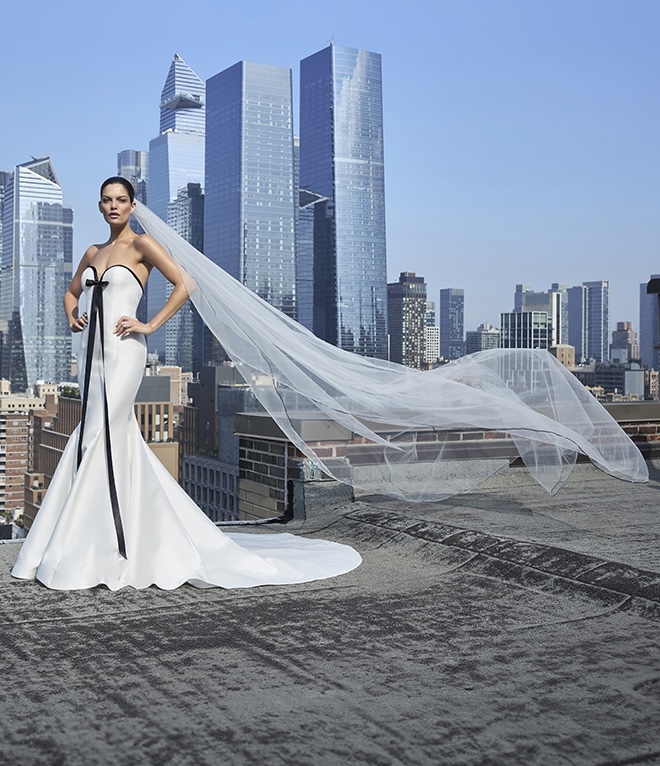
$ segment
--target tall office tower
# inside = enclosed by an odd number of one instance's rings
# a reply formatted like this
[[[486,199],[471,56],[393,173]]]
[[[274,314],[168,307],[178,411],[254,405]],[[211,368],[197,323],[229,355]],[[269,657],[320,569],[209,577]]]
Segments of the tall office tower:
[[[551,324],[547,312],[543,311],[524,311],[522,312],[501,313],[500,348],[519,348],[546,349],[550,348]]]
[[[568,344],[568,286],[564,283],[552,283],[550,291],[559,296],[559,316],[554,316],[554,324],[559,328],[559,334],[555,336],[560,339],[559,345]]]
[[[436,318],[435,301],[426,301],[424,337],[425,347],[424,358],[425,366],[428,367],[435,365],[438,361],[440,356],[439,343],[439,328],[436,323]]]
[[[466,331],[466,354],[476,353],[480,351],[498,348],[500,344],[500,330],[487,323],[483,323],[474,331]],[[517,314],[522,312],[513,312]]]
[[[315,210],[313,328],[316,335],[348,351],[384,359],[387,355],[387,291],[381,58],[379,54],[331,45],[300,62],[300,188],[326,198]]]
[[[642,282],[640,286],[640,297],[639,302],[640,312],[639,325],[640,329],[639,334],[640,358],[642,365],[649,369],[660,370],[660,323],[659,300],[658,293],[647,293],[647,282]],[[660,279],[660,274],[651,274],[650,279]]]
[[[240,62],[207,80],[207,138],[205,212],[205,254],[266,301],[293,318],[297,318],[296,279],[295,223],[298,194],[294,187],[294,167],[291,69],[246,62]]]
[[[568,343],[574,347],[576,360],[578,364],[590,359],[600,362],[606,362],[609,357],[609,282],[605,281],[583,282],[580,286],[568,288]]]
[[[440,290],[439,301],[440,353],[445,360],[451,360],[459,358],[465,354],[464,329],[464,293],[463,289],[448,288]]]
[[[398,283],[388,283],[388,323],[390,342],[390,360],[394,362],[418,369],[424,367],[425,355],[425,332],[427,303],[426,298],[426,285],[423,277],[416,276],[415,272],[401,272]]]
[[[14,391],[22,391],[42,380],[58,383],[70,379],[71,335],[61,303],[63,295],[72,277],[73,211],[62,205],[62,191],[50,158],[46,157],[16,166],[4,192],[2,263],[0,278],[0,318],[8,322],[8,334],[3,361],[2,377],[10,380]]]
[[[612,362],[627,363],[632,361],[639,362],[640,358],[640,347],[637,341],[637,334],[634,330],[631,322],[618,322],[616,329],[612,333],[612,338],[610,346],[610,359]]]
[[[202,321],[191,302],[187,301],[178,313],[166,323],[165,365],[180,367],[184,371],[198,373],[204,362],[203,344],[204,340]],[[199,183],[190,183],[179,191],[176,199],[168,205],[168,225],[195,248],[202,251],[204,235],[204,195]],[[172,285],[167,284],[167,296],[171,295]]]
[[[206,121],[205,84],[179,55],[175,54],[161,95],[160,112],[160,133],[149,145],[147,196],[149,207],[166,222],[168,218],[168,205],[176,199],[180,189],[185,188],[188,183],[197,183],[204,189],[205,128]],[[167,297],[167,282],[159,272],[155,271],[149,279],[147,290],[147,303],[152,316],[161,308]],[[166,343],[166,331],[164,325],[148,337],[148,347],[151,352],[158,351],[160,357],[164,356]]]

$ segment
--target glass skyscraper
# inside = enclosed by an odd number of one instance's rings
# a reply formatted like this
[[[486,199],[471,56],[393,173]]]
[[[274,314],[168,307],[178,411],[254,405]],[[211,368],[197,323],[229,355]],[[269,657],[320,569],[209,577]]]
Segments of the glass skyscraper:
[[[568,288],[568,343],[575,347],[575,359],[578,364],[590,359],[599,362],[606,362],[609,358],[609,311],[610,307],[609,288],[609,282],[605,281],[585,282],[578,286]]]
[[[197,183],[204,189],[205,124],[206,117],[205,96],[205,84],[193,71],[179,55],[175,54],[161,95],[160,110],[160,134],[149,143],[149,169],[147,191],[148,206],[164,220],[168,220],[168,205],[176,199],[180,190],[185,189],[188,183]],[[149,278],[147,301],[151,317],[163,306],[167,296],[166,279],[156,270]],[[164,326],[148,337],[149,350],[164,356],[166,344],[166,331]]]
[[[459,358],[465,354],[464,331],[464,289],[446,288],[440,290],[438,307],[440,334],[440,355],[446,360],[451,360]]]
[[[207,131],[205,217],[205,254],[265,300],[291,317],[297,318],[295,241],[295,224],[298,195],[294,191],[294,161],[291,69],[242,61],[209,79],[207,83]]]
[[[313,331],[321,338],[348,351],[379,358],[387,358],[387,296],[381,56],[375,53],[331,45],[301,61],[300,74],[300,185],[302,189],[324,198],[324,202],[314,205],[315,223],[313,257]]]
[[[640,283],[639,316],[639,339],[641,363],[649,369],[660,370],[660,315],[658,294],[647,292],[647,282]],[[652,274],[649,279],[660,279],[660,274]]]
[[[7,323],[2,359],[2,377],[9,379],[15,392],[34,386],[40,380],[56,383],[70,380],[71,335],[62,306],[62,297],[72,277],[73,211],[62,204],[62,191],[50,158],[46,157],[16,166],[4,189],[2,239],[2,255],[0,279],[0,318]]]
[[[202,339],[203,335],[201,319],[190,301],[187,301],[178,313],[166,323],[165,364],[180,366],[183,370],[198,373],[203,363]],[[200,184],[191,183],[180,191],[176,199],[168,205],[168,225],[195,248],[202,251],[204,234],[204,197]],[[167,295],[171,294],[172,286],[168,284]]]

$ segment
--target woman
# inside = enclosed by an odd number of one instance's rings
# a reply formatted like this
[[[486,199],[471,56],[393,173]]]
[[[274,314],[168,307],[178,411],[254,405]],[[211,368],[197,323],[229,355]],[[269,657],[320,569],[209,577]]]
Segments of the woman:
[[[133,186],[123,178],[111,177],[102,184],[99,209],[110,228],[110,238],[102,245],[92,245],[85,253],[63,300],[71,330],[82,335],[79,364],[82,399],[81,423],[69,440],[43,503],[11,572],[16,578],[35,579],[54,589],[78,589],[103,584],[113,590],[128,586],[142,588],[154,584],[167,590],[187,582],[200,587],[245,587],[302,582],[342,574],[360,565],[360,556],[348,546],[286,535],[223,534],[180,488],[144,443],[133,413],[133,403],[143,375],[146,358],[145,336],[155,331],[181,308],[188,296],[183,273],[153,237],[134,234],[128,223],[135,206]],[[175,287],[163,308],[147,324],[139,322],[134,315],[150,273],[155,266]],[[79,314],[79,299],[85,294],[87,310]]]

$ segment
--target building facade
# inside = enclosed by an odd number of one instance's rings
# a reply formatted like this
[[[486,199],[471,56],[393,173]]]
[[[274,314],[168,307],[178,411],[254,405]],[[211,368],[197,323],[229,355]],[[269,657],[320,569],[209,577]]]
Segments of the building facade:
[[[605,281],[583,282],[580,286],[568,288],[568,343],[575,347],[576,362],[581,363],[591,360],[598,362],[606,362],[609,358],[609,315],[610,307],[609,282]]]
[[[501,313],[500,348],[517,348],[546,349],[550,348],[551,324],[547,312],[541,311]]]
[[[205,84],[179,55],[175,53],[161,94],[160,109],[160,134],[149,143],[149,166],[147,190],[148,205],[163,221],[168,221],[168,206],[189,183],[197,183],[204,189],[206,115]],[[154,315],[164,304],[167,298],[167,280],[154,269],[147,286],[147,304],[150,315]],[[147,338],[149,350],[164,358],[166,347],[166,324]]]
[[[387,289],[381,56],[376,53],[332,45],[302,60],[300,71],[300,188],[326,199],[323,203],[315,206],[313,328],[316,335],[345,350],[382,359],[387,358]]]
[[[426,287],[423,277],[416,276],[415,272],[401,272],[398,282],[388,284],[388,323],[390,343],[390,360],[394,362],[418,369],[425,367],[425,333],[427,308]]]
[[[51,159],[46,157],[16,166],[4,192],[2,262],[0,274],[0,319],[6,321],[6,333],[2,359],[2,377],[11,381],[13,391],[22,391],[42,380],[58,383],[70,380],[71,335],[62,306],[62,297],[72,277],[73,211],[62,204],[62,192]]]
[[[618,322],[616,329],[612,333],[612,338],[610,348],[610,358],[612,362],[624,363],[640,361],[640,347],[637,341],[637,334],[634,330],[631,322]]]
[[[165,365],[181,367],[185,371],[198,373],[204,363],[204,341],[208,332],[191,301],[187,301],[177,314],[165,324]],[[167,221],[169,226],[202,253],[204,246],[204,196],[200,183],[189,183],[179,191],[175,200],[169,203]],[[172,286],[168,282],[166,292],[167,298],[171,294]]]
[[[465,354],[464,329],[464,293],[462,289],[446,288],[440,290],[438,307],[439,311],[440,345],[440,355],[446,360],[451,360],[459,358]]]
[[[641,363],[648,369],[660,370],[660,326],[659,297],[657,293],[647,293],[647,282],[642,282],[640,288],[639,305],[640,309],[639,324],[639,342]],[[660,280],[660,274],[651,274],[650,279]]]
[[[466,331],[466,343],[465,354],[471,354],[490,349],[498,348],[500,344],[500,333],[499,329],[487,323],[483,323],[474,331]]]
[[[266,301],[293,318],[297,318],[295,227],[298,193],[294,191],[293,115],[291,70],[285,68],[242,61],[210,78],[207,84],[207,133],[204,252],[212,260]]]

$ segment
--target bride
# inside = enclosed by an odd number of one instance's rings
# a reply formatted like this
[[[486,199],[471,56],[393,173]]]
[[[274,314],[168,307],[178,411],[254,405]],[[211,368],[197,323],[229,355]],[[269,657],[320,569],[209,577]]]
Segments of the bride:
[[[99,208],[111,230],[106,244],[92,246],[85,254],[64,298],[71,329],[82,334],[79,371],[83,399],[81,423],[69,442],[12,572],[17,578],[36,579],[51,588],[74,589],[104,584],[114,590],[125,586],[174,588],[185,582],[198,586],[245,587],[266,584],[302,582],[341,574],[359,566],[360,556],[348,546],[284,534],[223,534],[184,493],[144,443],[133,414],[133,402],[143,374],[146,349],[144,337],[172,317],[188,297],[230,357],[256,397],[290,442],[325,474],[364,489],[412,501],[439,500],[474,487],[508,465],[508,458],[464,459],[458,447],[486,432],[520,457],[528,472],[550,493],[556,493],[570,475],[579,454],[587,456],[592,464],[618,478],[638,482],[648,481],[648,469],[638,449],[599,402],[547,350],[493,349],[426,372],[346,352],[325,342],[264,301],[193,248],[143,205],[135,203],[131,184],[115,176],[103,183]],[[134,314],[149,275],[154,266],[175,286],[168,301],[149,323],[139,323]],[[324,442],[322,451],[305,441],[305,424],[313,420],[337,424],[353,438]],[[135,236],[128,224],[132,212],[148,235]],[[88,311],[79,315],[78,302],[84,292]]]
[[[153,584],[171,590],[186,582],[196,586],[233,588],[272,584],[290,584],[336,576],[359,566],[361,556],[350,547],[326,541],[300,538],[290,534],[223,534],[181,489],[144,442],[133,413],[133,403],[144,372],[146,356],[145,336],[155,331],[180,309],[189,296],[181,271],[165,251],[150,235],[135,235],[128,224],[135,207],[133,186],[123,178],[111,177],[102,184],[99,208],[111,231],[107,243],[88,247],[66,292],[64,306],[72,332],[82,334],[78,368],[82,399],[81,421],[68,442],[41,507],[11,572],[17,578],[36,579],[51,589],[81,589],[103,584],[113,590],[128,586],[141,589]],[[165,305],[147,324],[139,322],[134,315],[152,269],[156,268],[175,286]],[[84,293],[87,310],[79,314],[79,300]]]

